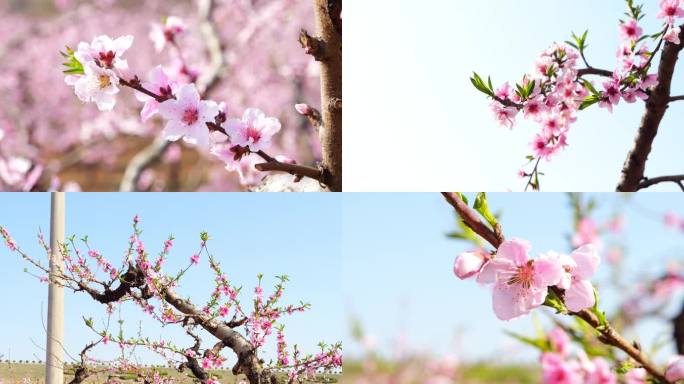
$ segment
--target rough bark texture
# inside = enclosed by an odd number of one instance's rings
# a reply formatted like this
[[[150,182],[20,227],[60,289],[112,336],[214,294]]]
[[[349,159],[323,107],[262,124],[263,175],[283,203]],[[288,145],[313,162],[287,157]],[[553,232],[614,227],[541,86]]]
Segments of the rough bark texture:
[[[640,182],[644,179],[645,165],[652,148],[652,144],[657,134],[659,126],[669,105],[672,79],[678,56],[684,45],[680,44],[666,43],[662,51],[658,72],[659,80],[659,85],[655,87],[646,103],[646,109],[636,136],[634,146],[630,151],[622,169],[622,175],[616,191],[624,192],[634,192],[639,190]],[[679,38],[684,41],[684,27]]]
[[[320,130],[320,137],[322,148],[322,162],[327,174],[325,183],[333,191],[342,191],[342,25],[341,16],[342,0],[314,0],[316,20],[316,35],[321,44],[320,50],[324,53],[313,56],[320,62],[321,70],[321,108],[323,125]]]

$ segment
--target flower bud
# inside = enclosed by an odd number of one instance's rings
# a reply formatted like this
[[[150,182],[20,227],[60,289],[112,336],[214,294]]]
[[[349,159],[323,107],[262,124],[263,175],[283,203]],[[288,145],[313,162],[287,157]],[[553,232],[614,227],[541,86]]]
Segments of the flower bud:
[[[467,252],[463,253],[456,258],[454,265],[454,272],[456,276],[460,279],[466,279],[471,277],[479,273],[483,266],[486,260],[482,252],[474,251],[476,252]]]
[[[668,364],[665,376],[668,381],[673,382],[684,379],[684,356],[677,356],[672,358]]]
[[[310,114],[311,114],[311,108],[306,104],[296,104],[295,107],[296,111],[302,115],[306,116]]]

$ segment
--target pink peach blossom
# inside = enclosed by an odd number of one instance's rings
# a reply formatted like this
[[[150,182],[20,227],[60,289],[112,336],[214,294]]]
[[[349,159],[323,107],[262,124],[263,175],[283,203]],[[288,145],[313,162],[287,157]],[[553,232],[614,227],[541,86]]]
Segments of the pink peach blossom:
[[[179,88],[177,94],[177,99],[171,99],[165,101],[159,105],[159,112],[164,118],[168,120],[164,129],[164,135],[168,140],[175,141],[182,137],[185,142],[196,145],[201,148],[209,148],[210,144],[210,135],[206,122],[214,122],[215,118],[219,111],[217,103],[213,101],[206,101],[200,100],[199,94],[194,84],[186,84]]]
[[[493,308],[496,315],[499,319],[508,320],[527,314],[533,309],[540,306],[545,301],[548,286],[556,284],[562,276],[563,272],[559,264],[551,260],[538,259],[533,261],[528,258],[529,242],[517,239],[504,241],[499,247],[496,256],[485,264],[476,281],[483,283],[494,283],[493,296]]]
[[[488,255],[484,252],[480,251],[475,251],[473,252],[467,252],[463,253],[456,258],[454,265],[454,274],[460,279],[466,279],[478,274],[488,259]]]

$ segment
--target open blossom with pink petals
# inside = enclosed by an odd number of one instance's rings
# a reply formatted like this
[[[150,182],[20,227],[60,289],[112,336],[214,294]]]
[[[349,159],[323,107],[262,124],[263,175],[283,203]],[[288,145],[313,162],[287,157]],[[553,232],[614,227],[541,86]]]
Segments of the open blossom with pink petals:
[[[590,361],[588,360],[582,365],[585,372],[584,383],[591,384],[617,384],[617,377],[606,360],[600,357],[597,357]]]
[[[673,23],[675,18],[679,18],[684,17],[684,9],[682,8],[682,4],[680,0],[660,0],[660,9],[656,17],[659,18],[665,18],[668,23],[671,24]]]
[[[542,384],[578,384],[582,383],[582,376],[579,364],[576,360],[566,360],[561,354],[548,352],[543,354],[541,358],[542,374]]]
[[[158,110],[161,116],[168,120],[164,129],[164,135],[168,140],[175,141],[182,137],[186,142],[197,145],[202,148],[208,148],[211,142],[207,122],[214,122],[215,118],[219,111],[217,103],[213,101],[207,101],[201,100],[198,91],[194,84],[185,84],[179,88],[175,99],[167,100],[160,104]]]
[[[575,234],[574,233],[571,240],[573,247],[579,247],[586,244],[593,244],[598,245],[600,244],[600,240],[598,232],[598,227],[595,221],[590,218],[584,218],[579,221],[577,226],[577,230]]]
[[[94,62],[97,66],[108,69],[128,69],[128,64],[122,57],[126,50],[130,48],[133,42],[134,37],[130,35],[123,36],[113,39],[106,35],[102,35],[94,38],[90,44],[83,42],[79,43],[73,56],[85,67],[87,63]]]
[[[638,20],[631,19],[628,21],[620,24],[620,34],[622,39],[627,40],[634,42],[638,40],[642,36],[643,30],[642,28],[638,26]]]
[[[564,272],[561,279],[556,285],[560,288],[565,290],[565,305],[571,311],[576,312],[586,308],[592,307],[595,303],[594,288],[589,280],[594,274],[598,268],[600,261],[596,246],[589,244],[581,247],[572,252],[569,256],[561,255],[551,252],[543,257],[554,260],[562,266]]]
[[[200,259],[200,256],[197,254],[195,254],[190,257],[191,264],[198,264]]]
[[[266,117],[264,113],[258,109],[254,108],[248,108],[243,114],[242,119],[229,119],[226,123],[226,130],[230,137],[232,144],[243,147],[247,147],[253,152],[268,149],[271,143],[272,136],[281,130],[281,125],[277,118],[270,117]]]
[[[153,42],[157,52],[161,52],[165,46],[167,42],[175,42],[176,37],[184,33],[188,28],[180,17],[170,16],[165,18],[164,24],[153,23],[150,32],[149,37]]]
[[[241,184],[248,185],[257,184],[263,177],[255,168],[256,164],[263,162],[263,160],[255,156],[239,156],[237,151],[239,147],[229,144],[223,143],[219,143],[214,145],[210,151],[210,153],[217,157],[226,164],[225,169],[231,172],[237,172],[239,176]]]
[[[71,75],[65,77],[65,82],[74,87],[75,93],[82,102],[95,102],[100,111],[111,111],[116,103],[115,95],[119,92],[118,83],[118,78],[112,70],[98,66],[96,63],[91,61],[84,65],[84,75]]]
[[[498,249],[496,256],[484,265],[476,281],[483,283],[494,283],[493,296],[493,308],[496,315],[499,319],[508,320],[527,314],[533,309],[542,305],[545,300],[549,286],[554,285],[561,279],[563,272],[559,264],[551,260],[540,259],[532,260],[528,258],[529,242],[517,239],[504,241]]]
[[[670,42],[674,44],[680,44],[681,42],[680,37],[681,31],[681,27],[677,26],[678,27],[671,27],[665,35],[664,38],[665,40]]]
[[[162,66],[157,66],[148,73],[149,81],[141,83],[144,88],[165,98],[171,98],[177,90],[178,86],[176,82],[171,80],[164,70]],[[135,95],[138,100],[145,103],[140,113],[142,121],[144,122],[157,113],[160,103],[154,98],[140,92],[136,92]]]

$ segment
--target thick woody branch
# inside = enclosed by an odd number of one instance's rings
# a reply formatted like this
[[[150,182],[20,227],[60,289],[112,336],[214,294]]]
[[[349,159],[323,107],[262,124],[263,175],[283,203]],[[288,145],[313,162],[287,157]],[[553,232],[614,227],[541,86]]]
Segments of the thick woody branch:
[[[646,102],[646,109],[644,114],[633,145],[623,166],[621,178],[617,187],[618,192],[634,192],[639,190],[640,182],[644,179],[645,165],[652,148],[652,144],[658,132],[659,127],[669,105],[672,79],[679,53],[684,46],[680,44],[675,44],[667,42],[662,50],[658,72],[659,84],[654,88]],[[684,24],[679,37],[684,40]]]
[[[322,166],[329,175],[324,183],[333,191],[342,191],[342,111],[341,107],[342,93],[342,47],[341,14],[342,0],[313,0],[315,9],[316,27],[316,35],[315,40],[304,32],[305,39],[316,54],[315,58],[320,61],[321,73],[321,109],[323,125],[319,131],[322,150]]]
[[[684,175],[674,175],[670,176],[665,176],[653,178],[645,178],[639,183],[638,190],[646,189],[652,186],[657,184],[670,182],[678,185],[680,189],[684,192]]]
[[[234,351],[238,357],[238,361],[233,368],[233,374],[236,375],[242,373],[246,375],[251,384],[269,383],[273,376],[271,373],[263,369],[252,346],[246,338],[236,331],[219,320],[214,318],[204,313],[188,300],[184,300],[171,289],[166,289],[163,294],[163,299],[180,312],[191,317],[204,329],[222,342],[222,344]]]
[[[499,246],[505,239],[501,230],[500,226],[498,226],[493,230],[483,222],[480,219],[479,215],[464,202],[456,193],[448,192],[442,192],[442,194],[449,204],[452,205],[464,223],[476,233],[488,242],[495,248],[498,248]]]

